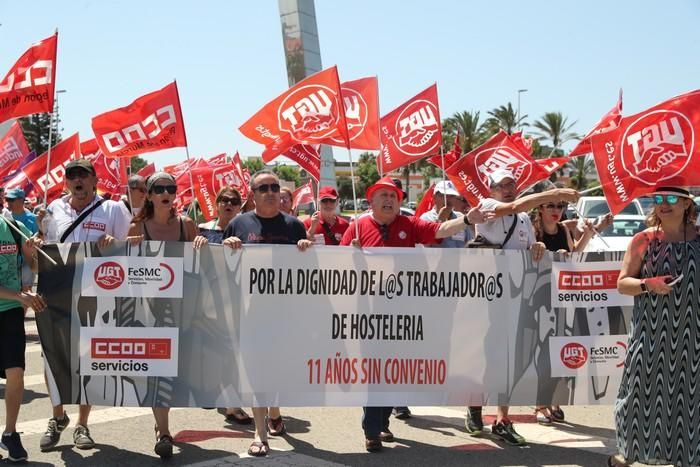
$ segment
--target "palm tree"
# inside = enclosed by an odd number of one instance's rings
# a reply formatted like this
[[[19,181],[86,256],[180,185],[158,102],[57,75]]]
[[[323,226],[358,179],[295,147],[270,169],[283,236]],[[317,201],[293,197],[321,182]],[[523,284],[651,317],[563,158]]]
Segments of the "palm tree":
[[[446,118],[443,122],[443,131],[452,137],[443,137],[444,147],[451,151],[455,133],[459,133],[460,137],[460,144],[463,154],[469,152],[483,142],[484,138],[484,125],[479,123],[480,112],[476,111],[464,111],[460,112],[456,112],[450,117]]]
[[[580,190],[585,189],[588,183],[587,179],[589,174],[595,173],[595,164],[591,155],[572,158],[569,163],[572,165],[575,175],[571,179],[573,188]]]
[[[508,104],[495,108],[488,112],[491,117],[484,123],[489,136],[491,136],[501,130],[511,134],[523,126],[529,126],[525,121],[528,115],[523,115],[518,118],[517,114],[514,110],[511,103],[509,101]]]
[[[568,119],[560,112],[547,112],[538,120],[534,122],[533,126],[539,130],[536,135],[538,141],[547,140],[552,141],[553,149],[560,148],[562,144],[568,141],[581,138],[577,134],[570,131],[576,122],[569,124]]]

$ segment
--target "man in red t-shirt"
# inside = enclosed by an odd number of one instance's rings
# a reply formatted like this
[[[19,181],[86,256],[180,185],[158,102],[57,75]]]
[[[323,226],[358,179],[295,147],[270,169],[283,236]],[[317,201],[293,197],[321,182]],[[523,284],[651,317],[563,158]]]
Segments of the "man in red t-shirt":
[[[360,247],[413,247],[417,244],[439,243],[440,239],[449,237],[464,229],[466,225],[484,222],[492,217],[493,213],[485,213],[476,208],[471,209],[467,215],[460,215],[456,218],[440,223],[425,221],[413,216],[399,215],[403,192],[395,185],[390,177],[384,177],[366,190],[366,197],[370,204],[371,214],[365,215],[353,221],[345,232],[340,243],[342,245],[352,245]],[[376,452],[382,450],[382,441],[391,442],[394,436],[389,429],[389,423],[392,407],[363,407],[364,414],[362,424],[365,435],[365,446],[368,452]]]
[[[329,186],[324,186],[319,191],[320,210],[315,212],[311,217],[304,220],[304,225],[307,232],[307,238],[312,241],[322,238],[325,245],[338,245],[349,225],[345,219],[336,214],[338,194],[336,190]]]

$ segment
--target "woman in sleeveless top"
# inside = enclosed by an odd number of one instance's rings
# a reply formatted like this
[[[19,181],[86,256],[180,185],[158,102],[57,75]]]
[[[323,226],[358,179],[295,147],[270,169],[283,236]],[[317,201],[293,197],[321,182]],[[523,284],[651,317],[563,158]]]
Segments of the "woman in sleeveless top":
[[[206,238],[198,235],[195,223],[188,217],[178,215],[173,205],[176,195],[177,184],[173,176],[164,172],[157,172],[149,177],[146,182],[147,197],[143,208],[135,218],[129,228],[128,241],[132,244],[150,240],[192,242],[195,250],[208,243]],[[156,442],[154,450],[162,459],[171,458],[173,451],[173,440],[169,428],[169,407],[154,407],[153,411],[156,424]]]
[[[578,252],[583,250],[592,237],[593,231],[590,222],[586,221],[584,225],[584,233],[578,241],[574,240],[568,228],[561,223],[562,214],[566,209],[567,203],[547,203],[538,207],[533,223],[537,241],[544,243],[548,251],[557,252]],[[550,425],[553,421],[563,422],[565,418],[564,412],[559,405],[549,407],[543,406],[536,406],[535,413],[537,422],[544,425]],[[556,388],[556,382],[551,389],[552,394]],[[548,354],[542,353],[542,358],[548,358]]]
[[[618,454],[609,458],[608,465],[622,466],[635,462],[689,466],[700,466],[700,315],[700,275],[698,269],[700,258],[700,246],[694,226],[696,214],[694,204],[689,192],[683,188],[670,187],[658,189],[652,196],[655,207],[647,219],[648,229],[636,235],[627,248],[618,280],[618,291],[635,297],[624,370],[614,410]]]

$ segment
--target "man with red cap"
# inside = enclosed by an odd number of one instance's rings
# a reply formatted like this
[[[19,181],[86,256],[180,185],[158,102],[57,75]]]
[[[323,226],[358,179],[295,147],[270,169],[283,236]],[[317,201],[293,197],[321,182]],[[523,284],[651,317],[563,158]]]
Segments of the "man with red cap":
[[[319,194],[320,209],[314,213],[311,217],[304,220],[304,225],[307,232],[307,238],[316,243],[328,245],[338,245],[349,225],[347,221],[336,214],[338,194],[334,187],[326,186],[320,189]]]
[[[401,189],[396,186],[390,177],[383,177],[366,190],[366,197],[370,204],[371,214],[360,217],[353,222],[345,232],[340,244],[362,247],[413,247],[417,244],[434,244],[463,230],[468,225],[487,221],[492,217],[493,213],[485,213],[476,208],[471,209],[467,215],[459,215],[455,218],[441,223],[425,221],[415,217],[400,215],[400,205],[404,195]],[[393,441],[393,435],[389,429],[389,423],[392,407],[365,407],[362,425],[365,435],[365,446],[368,452],[376,452],[382,450],[382,441],[389,442]]]

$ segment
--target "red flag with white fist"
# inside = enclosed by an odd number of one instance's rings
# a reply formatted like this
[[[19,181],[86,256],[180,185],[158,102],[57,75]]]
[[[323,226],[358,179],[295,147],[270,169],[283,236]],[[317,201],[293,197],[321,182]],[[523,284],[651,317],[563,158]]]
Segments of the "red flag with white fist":
[[[345,110],[342,102],[337,68],[334,66],[306,78],[267,104],[238,129],[247,137],[266,146],[271,158],[278,155],[297,144],[318,144],[329,138],[337,138],[347,143],[348,139],[345,118]]]
[[[592,145],[595,162],[603,191],[612,213],[617,214],[634,199],[665,186],[700,186],[700,147],[697,142],[695,132],[700,130],[700,89],[673,98],[629,117],[622,118],[615,129],[592,135]]]
[[[380,120],[380,131],[382,147],[380,152],[381,162],[378,158],[377,164],[384,172],[388,172],[426,157],[439,153],[442,142],[441,125],[438,101],[437,85],[434,84],[384,116]]]
[[[483,144],[464,156],[445,171],[447,175],[461,194],[465,196],[470,205],[477,206],[480,200],[489,196],[490,192],[488,178],[491,173],[500,170],[508,170],[514,175],[518,192],[542,180],[548,178],[549,172],[535,162],[526,151],[523,146],[502,130]]]

